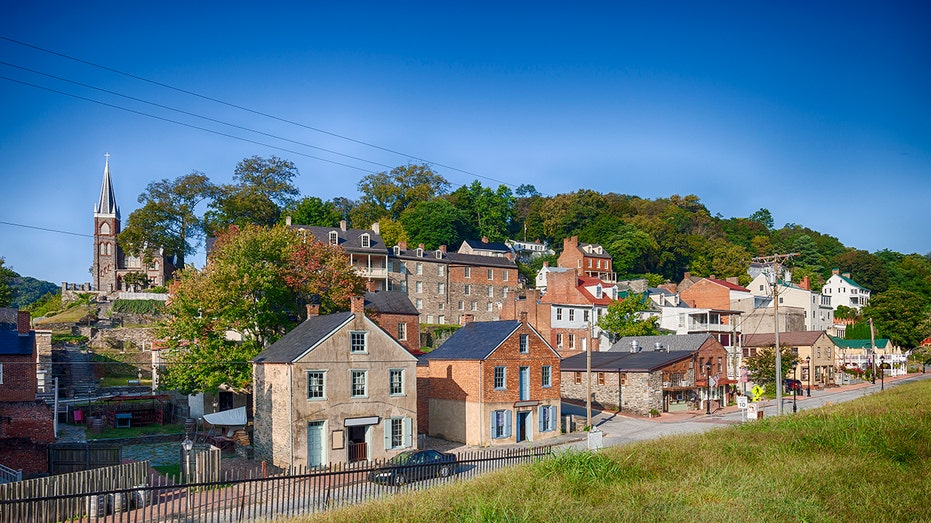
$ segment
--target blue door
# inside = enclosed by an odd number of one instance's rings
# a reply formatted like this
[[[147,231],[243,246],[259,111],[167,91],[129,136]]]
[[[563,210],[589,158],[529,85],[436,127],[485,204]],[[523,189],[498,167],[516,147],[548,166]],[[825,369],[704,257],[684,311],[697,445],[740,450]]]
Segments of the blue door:
[[[530,415],[530,411],[521,411],[517,413],[516,424],[516,431],[515,438],[517,443],[528,440],[530,440],[530,435],[529,430],[531,426]]]
[[[324,465],[324,447],[323,449],[325,421],[314,421],[308,423],[308,467],[316,467]]]
[[[530,399],[530,371],[529,367],[520,367],[519,376],[519,398],[522,402]]]

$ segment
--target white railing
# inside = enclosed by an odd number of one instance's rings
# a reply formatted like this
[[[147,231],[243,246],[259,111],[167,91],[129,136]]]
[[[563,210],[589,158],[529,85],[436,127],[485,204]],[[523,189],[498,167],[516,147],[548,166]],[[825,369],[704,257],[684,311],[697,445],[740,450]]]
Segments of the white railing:
[[[359,275],[363,277],[372,278],[387,278],[388,274],[387,268],[367,267],[355,267]]]
[[[134,292],[119,292],[119,299],[126,300],[150,300],[167,301],[169,297],[167,293],[156,293]]]
[[[4,465],[0,464],[0,484],[11,483],[15,482],[22,481],[22,470],[15,470]]]

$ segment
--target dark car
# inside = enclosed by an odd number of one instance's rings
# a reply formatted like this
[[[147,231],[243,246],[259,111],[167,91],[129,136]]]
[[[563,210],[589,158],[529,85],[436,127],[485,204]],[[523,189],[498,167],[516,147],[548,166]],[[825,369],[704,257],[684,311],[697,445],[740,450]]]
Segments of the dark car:
[[[785,379],[785,390],[788,392],[796,391],[797,392],[801,392],[802,388],[802,381],[795,379]]]
[[[447,477],[455,471],[457,459],[454,454],[439,452],[435,450],[422,450],[418,451],[405,451],[392,458],[382,466],[370,472],[367,479],[371,482],[401,486],[410,481],[416,481],[436,477]]]

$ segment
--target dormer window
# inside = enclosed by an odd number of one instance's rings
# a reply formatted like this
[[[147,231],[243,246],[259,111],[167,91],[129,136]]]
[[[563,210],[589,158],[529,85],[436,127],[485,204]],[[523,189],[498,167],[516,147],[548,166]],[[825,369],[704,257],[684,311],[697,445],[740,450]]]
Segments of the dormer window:
[[[603,289],[601,285],[600,284],[596,287],[595,292],[595,297],[599,299],[602,298],[603,294]]]
[[[418,247],[416,251],[416,256],[419,257],[423,257],[424,253],[424,249]]]
[[[396,245],[396,246],[393,247],[393,252],[395,256],[399,256],[400,254],[400,247]]]
[[[338,233],[335,231],[330,231],[329,234],[328,240],[330,245],[337,245],[338,243]]]
[[[442,251],[438,250],[435,253],[436,260],[437,259],[441,259],[442,257]]]
[[[370,235],[367,233],[363,233],[360,238],[361,242],[361,247],[365,248],[369,248],[370,246]]]

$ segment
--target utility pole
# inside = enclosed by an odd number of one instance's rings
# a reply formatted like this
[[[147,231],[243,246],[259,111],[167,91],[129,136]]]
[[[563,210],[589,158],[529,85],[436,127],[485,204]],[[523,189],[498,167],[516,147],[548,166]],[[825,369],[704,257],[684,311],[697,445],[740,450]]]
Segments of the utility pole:
[[[774,325],[775,335],[774,345],[775,353],[776,389],[777,415],[783,415],[782,392],[783,385],[781,349],[779,336],[780,332],[779,328],[778,305],[778,289],[781,270],[780,263],[798,255],[798,253],[786,254],[752,258],[752,260],[772,267],[769,273],[773,291]]]
[[[875,376],[876,372],[875,365],[875,352],[876,354],[875,336],[873,322],[872,318],[869,318],[870,332],[871,344],[871,348],[869,357],[869,361],[871,373],[871,380],[872,384],[875,384]]]

